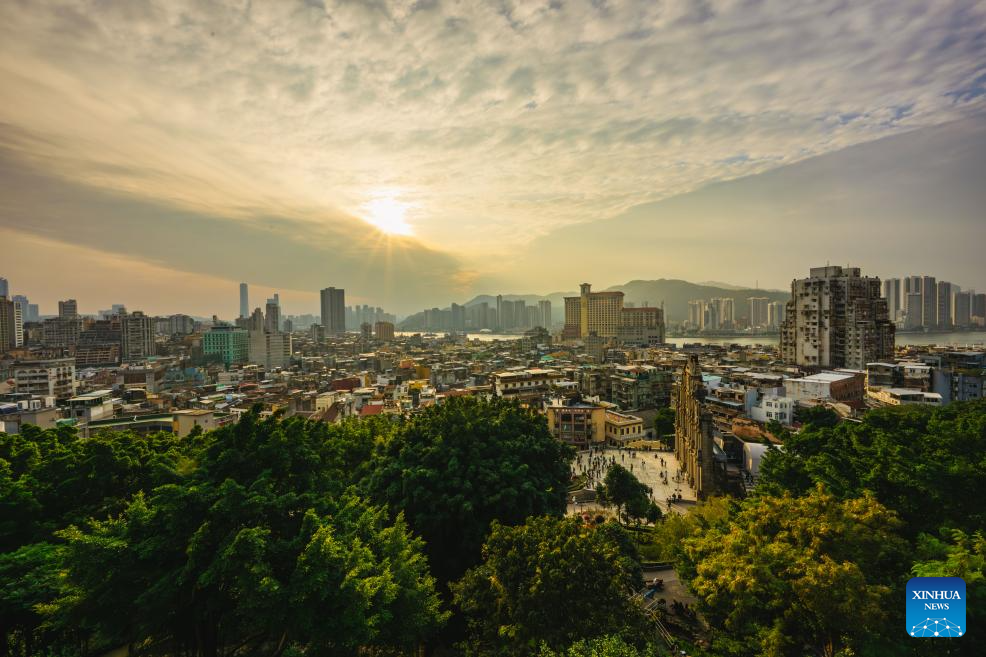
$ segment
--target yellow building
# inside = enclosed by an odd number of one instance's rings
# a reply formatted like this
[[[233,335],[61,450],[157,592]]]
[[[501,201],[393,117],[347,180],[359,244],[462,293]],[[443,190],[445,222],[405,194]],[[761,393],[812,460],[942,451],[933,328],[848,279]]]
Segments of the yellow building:
[[[624,294],[618,291],[592,292],[590,283],[582,283],[580,287],[580,297],[565,297],[565,326],[562,337],[569,338],[584,338],[592,334],[602,337],[616,337],[621,324]]]
[[[557,402],[549,405],[545,411],[550,432],[558,440],[580,448],[601,444],[618,445],[645,438],[643,420],[639,417],[618,411],[609,404],[602,403],[598,404],[580,402],[570,403]]]
[[[601,444],[605,442],[606,436],[605,418],[606,409],[600,405],[581,403],[566,405],[559,403],[550,405],[546,409],[546,413],[549,429],[554,437],[558,440],[580,448],[584,448],[592,444]]]

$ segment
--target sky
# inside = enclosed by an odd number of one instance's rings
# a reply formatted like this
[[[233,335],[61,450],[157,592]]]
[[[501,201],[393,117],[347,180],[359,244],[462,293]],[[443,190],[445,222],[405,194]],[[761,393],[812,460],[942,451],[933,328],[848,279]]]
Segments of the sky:
[[[588,280],[598,289],[636,279],[676,278],[780,288],[824,262],[851,264],[881,277],[926,273],[971,288],[986,289],[986,185],[986,3],[980,1],[830,0],[418,2],[51,0],[5,0],[0,6],[0,275],[50,313],[59,298],[77,298],[84,313],[119,303],[148,312],[235,316],[239,281],[251,283],[252,306],[279,290],[284,313],[318,312],[317,289],[346,287],[348,303],[371,303],[402,314],[483,293],[544,293],[571,290]]]

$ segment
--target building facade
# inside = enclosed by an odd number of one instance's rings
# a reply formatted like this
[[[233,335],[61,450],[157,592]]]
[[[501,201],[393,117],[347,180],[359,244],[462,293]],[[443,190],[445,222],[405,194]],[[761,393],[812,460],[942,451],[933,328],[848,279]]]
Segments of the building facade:
[[[713,436],[711,418],[703,407],[706,390],[703,384],[701,370],[697,354],[690,354],[677,384],[675,392],[675,453],[679,466],[683,471],[689,485],[696,491],[698,499],[703,499],[713,492],[715,487],[714,474],[714,459]]]
[[[244,329],[227,325],[218,325],[213,327],[203,335],[202,346],[204,355],[208,357],[218,357],[227,367],[235,363],[242,363],[247,361],[249,356],[249,333]]]
[[[327,335],[339,335],[345,333],[346,329],[345,320],[345,294],[344,290],[340,288],[329,287],[321,290],[320,294],[321,308],[321,323],[324,328]]]
[[[894,356],[894,324],[889,320],[886,300],[882,296],[881,284],[878,278],[861,276],[859,268],[844,268],[840,266],[811,268],[809,277],[792,281],[791,299],[787,304],[781,332],[781,355],[786,362],[809,367],[844,367],[864,369],[868,362],[890,359]]]
[[[73,358],[56,358],[22,361],[15,362],[12,368],[15,392],[59,399],[68,399],[75,396],[77,385],[75,379],[75,363]]]

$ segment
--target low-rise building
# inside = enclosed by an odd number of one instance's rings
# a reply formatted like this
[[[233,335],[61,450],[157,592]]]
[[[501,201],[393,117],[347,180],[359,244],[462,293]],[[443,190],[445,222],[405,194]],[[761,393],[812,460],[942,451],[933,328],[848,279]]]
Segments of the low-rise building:
[[[565,380],[564,374],[558,370],[538,369],[524,369],[524,370],[500,372],[493,374],[495,395],[504,399],[512,399],[522,401],[532,401],[539,400],[552,392],[555,383]]]
[[[75,362],[73,358],[49,358],[51,359],[25,360],[15,362],[11,368],[15,392],[24,394],[35,395],[44,397],[49,396],[59,399],[67,399],[75,395],[77,384],[75,378]]]
[[[816,399],[831,399],[843,402],[857,402],[863,399],[865,384],[865,372],[835,371],[825,371],[803,377],[786,379],[784,383],[786,396],[797,401]]]

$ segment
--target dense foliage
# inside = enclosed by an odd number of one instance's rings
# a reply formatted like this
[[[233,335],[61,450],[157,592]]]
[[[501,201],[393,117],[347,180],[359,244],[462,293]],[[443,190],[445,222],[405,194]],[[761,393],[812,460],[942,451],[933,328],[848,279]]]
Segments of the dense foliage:
[[[141,656],[415,655],[423,645],[448,651],[453,637],[471,654],[552,657],[634,657],[654,654],[628,596],[639,584],[638,540],[649,534],[648,558],[673,561],[707,620],[707,655],[950,655],[986,653],[986,588],[986,513],[980,501],[986,488],[986,403],[960,403],[939,409],[902,408],[873,411],[857,423],[841,423],[824,408],[806,411],[797,435],[775,427],[786,446],[763,457],[761,483],[749,499],[713,498],[683,516],[671,514],[632,541],[618,523],[562,519],[572,451],[551,438],[543,418],[512,403],[453,398],[407,419],[369,418],[335,425],[247,412],[238,424],[185,437],[114,432],[83,439],[72,430],[25,427],[20,435],[0,435],[0,655],[79,657],[119,649]],[[915,641],[903,634],[904,587],[909,576],[961,576],[968,583],[968,634],[960,640]],[[646,489],[628,471],[613,467],[601,489],[627,520],[645,514]]]
[[[84,439],[67,427],[44,431],[27,426],[21,435],[0,435],[0,629],[0,655],[89,654],[124,646],[139,654],[194,655],[331,655],[413,653],[448,621],[432,571],[442,574],[444,584],[479,562],[481,545],[493,520],[520,525],[530,516],[562,514],[571,452],[550,437],[543,419],[515,404],[454,399],[405,421],[379,417],[333,425],[298,418],[262,417],[256,411],[245,414],[237,424],[179,439],[169,433],[144,436],[114,431]]]
[[[494,523],[483,550],[483,563],[467,572],[463,579],[453,586],[455,601],[466,617],[470,636],[465,645],[467,654],[486,657],[535,655],[542,644],[551,649],[563,649],[576,641],[628,628],[637,616],[629,598],[642,584],[638,556],[631,540],[619,525],[612,523],[595,526],[585,524],[577,518],[559,519],[545,517],[530,520],[522,526],[509,527]]]
[[[907,406],[875,410],[866,414],[860,423],[845,422],[834,426],[822,416],[813,418],[803,431],[785,437],[783,450],[770,450],[761,463],[761,491],[766,494],[792,493],[804,494],[820,483],[840,498],[858,497],[868,490],[883,504],[898,513],[904,522],[902,531],[912,539],[922,532],[937,533],[941,526],[972,531],[986,527],[986,507],[973,491],[986,492],[986,402],[955,403],[942,408]]]
[[[561,515],[565,508],[572,450],[552,437],[543,416],[505,401],[483,402],[473,398],[451,398],[439,410],[414,416],[386,444],[366,486],[375,500],[387,503],[394,512],[402,511],[415,532],[424,538],[432,571],[441,583],[453,582],[480,561],[482,546],[493,520],[507,525],[520,524],[529,516]]]
[[[761,463],[761,481],[754,496],[741,502],[711,500],[685,517],[669,517],[655,529],[655,540],[663,545],[663,556],[673,559],[714,627],[712,655],[871,655],[984,654],[986,645],[981,633],[971,632],[960,640],[930,643],[909,639],[904,632],[904,586],[911,575],[952,574],[966,578],[968,589],[967,625],[972,629],[986,622],[986,584],[983,580],[986,516],[979,493],[986,490],[986,402],[969,402],[940,408],[904,407],[871,411],[859,422],[838,423],[832,412],[816,408],[802,414],[803,430],[795,434],[783,432],[784,450],[770,450]]]

